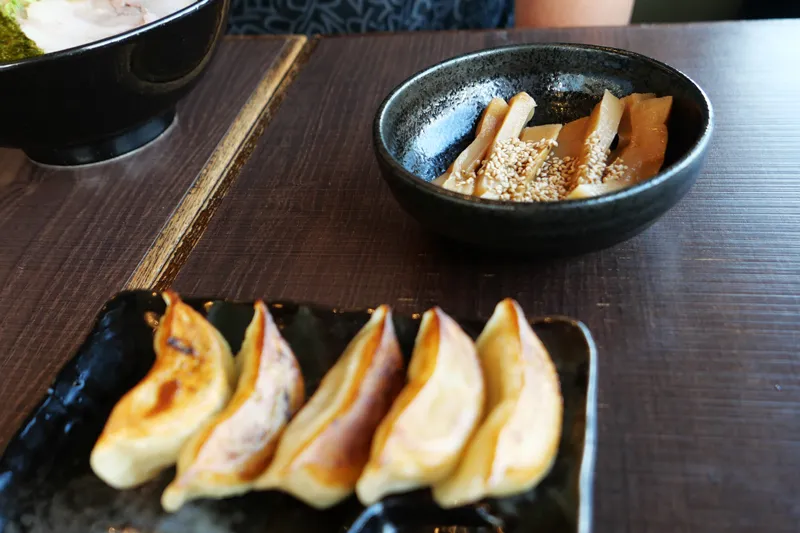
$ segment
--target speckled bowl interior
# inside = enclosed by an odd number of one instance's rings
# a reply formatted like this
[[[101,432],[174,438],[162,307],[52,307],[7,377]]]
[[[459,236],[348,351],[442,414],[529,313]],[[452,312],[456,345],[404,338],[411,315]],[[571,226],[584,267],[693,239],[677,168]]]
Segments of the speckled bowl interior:
[[[674,164],[697,144],[704,131],[703,126],[707,119],[697,102],[704,97],[689,79],[681,80],[677,72],[646,57],[605,48],[576,45],[525,45],[498,49],[454,59],[409,81],[394,94],[381,121],[382,138],[389,152],[405,169],[427,181],[441,174],[458,154],[472,141],[479,116],[491,99],[498,96],[507,99],[521,91],[527,91],[538,103],[531,125],[568,122],[590,114],[606,88],[619,97],[635,92],[654,92],[659,96],[673,95],[674,105],[669,124],[669,145],[663,170]]]
[[[390,93],[377,111],[373,132],[375,149],[384,177],[401,206],[423,224],[442,234],[477,244],[484,240],[479,227],[468,236],[440,221],[442,216],[463,218],[468,225],[478,212],[493,219],[508,218],[506,228],[538,241],[537,246],[547,248],[545,240],[570,236],[575,240],[593,237],[577,227],[624,211],[627,224],[612,229],[617,233],[598,241],[598,245],[613,244],[644,229],[685,195],[699,173],[712,129],[712,107],[702,89],[684,74],[658,61],[628,51],[577,44],[530,44],[487,50],[455,58],[436,65],[412,77]],[[567,122],[590,114],[606,88],[619,97],[635,92],[653,92],[660,96],[673,95],[673,107],[668,124],[669,139],[665,162],[660,174],[649,180],[618,192],[591,199],[545,203],[515,203],[480,199],[447,191],[428,183],[446,169],[453,160],[472,140],[480,114],[493,97],[509,98],[520,91],[526,91],[537,101],[537,108],[530,125]],[[552,230],[540,226],[556,219],[568,226],[558,235],[549,235]],[[661,189],[639,198],[643,191],[651,188]],[[579,234],[566,235],[571,224]]]

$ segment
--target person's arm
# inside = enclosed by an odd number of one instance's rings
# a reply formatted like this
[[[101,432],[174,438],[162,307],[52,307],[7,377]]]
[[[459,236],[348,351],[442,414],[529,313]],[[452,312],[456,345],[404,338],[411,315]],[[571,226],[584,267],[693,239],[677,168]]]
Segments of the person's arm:
[[[517,27],[564,27],[614,25],[624,25],[629,24],[635,0],[515,0],[515,23]]]

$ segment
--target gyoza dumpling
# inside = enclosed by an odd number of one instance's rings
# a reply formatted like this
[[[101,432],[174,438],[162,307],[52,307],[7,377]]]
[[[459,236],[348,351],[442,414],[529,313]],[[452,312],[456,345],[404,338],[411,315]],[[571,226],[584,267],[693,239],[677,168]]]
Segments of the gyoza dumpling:
[[[424,313],[408,371],[408,382],[377,431],[372,446],[370,459],[357,485],[356,491],[361,502],[368,506],[390,493],[402,492],[436,483],[452,473],[468,441],[481,419],[484,403],[484,382],[474,343],[455,322],[438,307]]]
[[[563,404],[557,371],[544,346],[532,330],[518,304],[509,298],[500,303],[477,341],[478,350],[487,384],[487,415],[468,446],[455,473],[449,478],[434,485],[433,491],[434,499],[441,507],[448,508],[468,504],[486,497],[502,497],[526,491],[535,486],[549,471],[557,454],[561,433]]]
[[[298,364],[290,347],[282,337],[265,304],[259,300],[237,359],[241,372],[233,398],[226,408],[194,434],[180,451],[176,478],[166,489],[162,497],[162,506],[169,511],[175,511],[187,500],[202,497],[220,498],[244,493],[250,489],[253,481],[265,471],[274,454],[279,438],[288,422],[304,402],[304,384]]]
[[[191,435],[207,420],[222,409],[230,398],[235,377],[233,357],[225,339],[204,317],[182,301],[176,293],[169,291],[162,295],[168,306],[155,334],[154,345],[156,357],[155,363],[143,380],[127,393],[115,406],[91,454],[90,463],[93,470],[103,481],[116,488],[132,487],[154,478],[159,472],[175,463],[180,449]]]
[[[403,359],[395,334],[390,309],[386,306],[381,306],[373,312],[370,320],[350,343],[342,356],[324,378],[316,392],[290,423],[282,437],[272,463],[264,476],[255,482],[255,488],[282,490],[317,508],[325,508],[337,504],[351,494],[369,456],[370,445],[375,430],[403,385]]]

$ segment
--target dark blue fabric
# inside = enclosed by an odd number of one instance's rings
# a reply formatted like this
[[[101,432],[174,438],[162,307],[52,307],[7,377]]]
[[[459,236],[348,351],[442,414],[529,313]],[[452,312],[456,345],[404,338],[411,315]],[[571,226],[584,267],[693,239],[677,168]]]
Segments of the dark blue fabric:
[[[241,34],[283,33],[304,34],[326,34],[359,33],[378,31],[399,31],[501,28],[513,26],[513,0],[232,0],[229,33]]]

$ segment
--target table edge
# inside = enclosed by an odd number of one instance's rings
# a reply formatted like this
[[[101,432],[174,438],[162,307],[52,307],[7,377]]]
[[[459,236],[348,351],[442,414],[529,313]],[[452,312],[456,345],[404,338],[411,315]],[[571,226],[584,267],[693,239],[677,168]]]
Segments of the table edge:
[[[265,118],[294,79],[301,59],[310,54],[309,46],[312,42],[304,36],[292,35],[279,38],[284,42],[283,47],[240,110],[193,183],[172,213],[124,286],[125,290],[136,289],[164,288],[170,284],[205,230],[216,209],[250,155],[256,140],[261,134],[266,124]],[[229,39],[235,42],[240,38]]]

